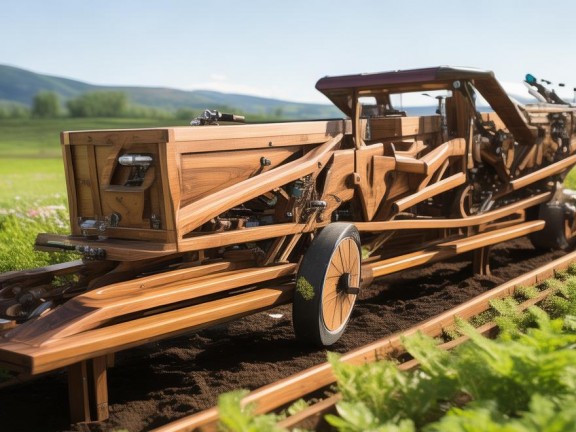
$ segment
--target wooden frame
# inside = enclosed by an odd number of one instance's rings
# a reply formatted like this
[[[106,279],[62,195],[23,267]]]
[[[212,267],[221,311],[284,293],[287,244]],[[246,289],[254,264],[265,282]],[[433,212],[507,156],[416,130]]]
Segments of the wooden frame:
[[[106,356],[126,348],[226,321],[291,301],[298,293],[299,265],[313,239],[334,221],[346,222],[351,240],[357,235],[362,251],[360,288],[341,281],[331,287],[353,295],[375,277],[475,250],[474,271],[489,273],[489,247],[499,241],[553,229],[549,206],[561,207],[564,215],[572,212],[573,195],[562,192],[561,181],[576,162],[575,109],[569,105],[520,106],[508,98],[490,72],[440,67],[436,68],[320,79],[317,85],[350,119],[268,124],[158,128],[154,129],[66,132],[61,136],[70,208],[71,235],[40,234],[35,246],[42,251],[73,250],[82,255],[82,262],[0,275],[0,332],[0,365],[31,376],[68,366],[71,392],[78,396],[71,408],[73,420],[106,419]],[[395,93],[446,92],[447,103],[428,115],[409,115],[391,104]],[[480,91],[495,111],[481,116],[474,105],[473,91]],[[562,233],[569,241],[575,228],[569,218],[561,219]],[[365,96],[375,99],[374,107],[361,104]],[[21,293],[30,293],[24,303]]]

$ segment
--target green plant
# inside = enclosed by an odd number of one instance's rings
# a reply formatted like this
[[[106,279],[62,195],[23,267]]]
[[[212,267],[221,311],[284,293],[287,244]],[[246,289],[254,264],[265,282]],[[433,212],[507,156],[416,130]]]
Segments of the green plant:
[[[492,340],[481,336],[470,323],[458,322],[459,331],[471,340],[449,353],[439,349],[431,338],[418,334],[403,340],[405,347],[421,364],[417,371],[402,372],[391,362],[382,362],[358,366],[347,365],[331,359],[343,399],[337,406],[339,416],[329,415],[326,420],[340,431],[390,431],[394,430],[453,431],[509,431],[574,430],[576,399],[576,351],[572,349],[576,342],[576,317],[569,315],[554,319],[537,306],[523,313],[517,312],[515,300],[508,299],[493,303],[494,309],[501,314],[498,320],[506,325],[498,339]],[[563,287],[554,284],[571,311],[576,303],[572,279],[567,279]]]
[[[218,407],[220,420],[219,424],[220,430],[227,432],[282,432],[286,430],[277,426],[278,417],[272,414],[254,416],[254,405],[241,406],[241,400],[248,392],[243,390],[222,394],[218,400]]]

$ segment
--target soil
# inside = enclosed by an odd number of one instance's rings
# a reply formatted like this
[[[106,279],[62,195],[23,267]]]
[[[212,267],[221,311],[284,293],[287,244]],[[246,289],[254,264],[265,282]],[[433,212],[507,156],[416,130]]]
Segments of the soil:
[[[108,371],[110,419],[104,423],[72,426],[68,425],[68,403],[66,374],[54,373],[25,384],[0,391],[0,429],[4,431],[48,431],[85,430],[104,431],[122,429],[132,432],[149,430],[215,405],[219,394],[241,388],[252,390],[326,360],[326,351],[307,348],[294,339],[291,321],[291,306],[284,306],[194,334],[147,345],[120,353],[116,357],[116,366]],[[450,261],[427,266],[378,279],[369,288],[362,291],[346,333],[339,342],[331,347],[331,351],[343,353],[394,332],[405,329],[455,306],[514,277],[538,267],[564,254],[560,252],[544,252],[535,250],[527,239],[519,239],[496,246],[491,253],[492,276],[472,276],[470,256],[466,255]]]

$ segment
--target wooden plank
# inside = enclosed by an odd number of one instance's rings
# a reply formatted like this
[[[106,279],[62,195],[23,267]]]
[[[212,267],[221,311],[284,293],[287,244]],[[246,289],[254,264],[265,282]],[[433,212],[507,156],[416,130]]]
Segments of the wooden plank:
[[[97,160],[95,146],[89,145],[87,148],[87,161],[89,173],[92,202],[95,210],[95,214],[91,216],[101,217],[103,216],[102,205],[102,200],[100,196],[100,181],[97,164]]]
[[[296,122],[264,124],[234,125],[219,127],[187,127],[173,128],[174,141],[178,143],[178,152],[183,153],[194,153],[210,151],[223,151],[254,148],[264,148],[299,145],[312,145],[322,143],[340,134],[350,133],[351,129],[350,121],[342,120],[333,120],[331,121],[318,121]]]
[[[168,141],[168,128],[153,128],[151,129],[128,129],[108,130],[86,131],[65,132],[67,138],[67,142],[63,142],[64,145],[109,145],[107,146],[130,144],[130,143],[145,144],[164,142]]]
[[[53,341],[91,330],[104,325],[110,320],[160,307],[167,306],[213,294],[277,279],[294,274],[298,264],[289,263],[262,268],[244,268],[236,269],[231,265],[232,270],[215,274],[207,271],[199,267],[188,269],[189,275],[186,279],[175,280],[171,283],[161,283],[162,275],[114,284],[76,296],[61,306],[58,315],[49,315],[11,332],[7,337],[31,345],[40,346],[49,344]]]
[[[466,182],[466,175],[460,172],[440,181],[434,183],[426,187],[415,193],[396,201],[393,205],[394,210],[396,213],[401,212],[429,198],[452,189]]]
[[[181,170],[180,163],[180,159],[177,155],[172,132],[170,135],[170,142],[161,145],[158,152],[160,168],[161,186],[158,190],[161,211],[161,217],[164,222],[164,226],[170,233],[168,237],[169,241],[176,242],[176,224],[177,212],[181,204],[180,189],[180,174]]]
[[[80,235],[80,229],[77,223],[78,217],[78,206],[79,206],[77,193],[76,176],[74,170],[74,161],[71,147],[68,145],[69,141],[69,135],[66,133],[62,133],[61,136],[62,151],[66,184],[68,200],[69,217],[71,232],[76,235]]]
[[[437,115],[433,116],[418,116],[402,117],[374,118],[369,120],[369,124],[371,140],[388,139],[393,138],[413,136],[434,133],[438,133],[441,131],[440,116]]]
[[[431,248],[431,249],[419,251],[385,260],[372,263],[363,264],[362,269],[363,279],[365,272],[373,278],[382,276],[417,266],[442,260],[457,255],[454,251],[447,249],[443,249]]]
[[[360,231],[373,232],[392,230],[417,229],[460,228],[473,226],[492,222],[511,215],[520,211],[549,201],[552,195],[549,191],[500,208],[486,213],[465,218],[447,219],[421,219],[400,220],[377,222],[356,222],[355,225]]]
[[[567,169],[572,165],[576,164],[576,154],[572,154],[574,155],[569,156],[562,160],[552,164],[535,172],[511,181],[510,184],[512,190],[518,190],[539,180],[543,179],[552,175],[557,174]]]
[[[450,249],[458,254],[467,252],[472,250],[491,245],[529,234],[543,229],[545,225],[545,221],[541,220],[536,220],[528,222],[521,223],[514,227],[500,229],[476,235],[459,240],[443,243],[438,247],[443,248]]]
[[[180,241],[178,245],[179,252],[183,252],[207,249],[247,242],[251,242],[301,233],[305,228],[306,224],[287,223],[283,224],[268,225],[224,232],[213,233],[186,238]]]
[[[235,319],[290,302],[293,295],[293,284],[271,288],[264,288],[218,300],[158,314],[90,331],[62,339],[52,341],[44,346],[38,347],[19,342],[0,342],[0,358],[4,357],[4,349],[8,350],[15,360],[11,363],[26,365],[31,374],[40,374],[86,360],[140,345],[190,332]]]

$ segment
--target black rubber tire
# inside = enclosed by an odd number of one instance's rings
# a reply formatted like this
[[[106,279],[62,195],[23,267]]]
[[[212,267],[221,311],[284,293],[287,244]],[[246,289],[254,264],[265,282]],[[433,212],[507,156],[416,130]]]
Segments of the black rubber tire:
[[[562,205],[545,203],[539,206],[538,213],[538,219],[544,220],[546,224],[543,230],[531,234],[530,239],[535,248],[547,250],[566,250],[572,248],[575,244],[575,238],[570,235],[567,225],[568,221],[566,211]]]
[[[342,335],[350,318],[359,289],[361,277],[361,245],[359,233],[353,224],[337,222],[326,226],[314,240],[305,254],[298,270],[293,305],[293,325],[296,336],[301,341],[321,347],[334,344]]]

